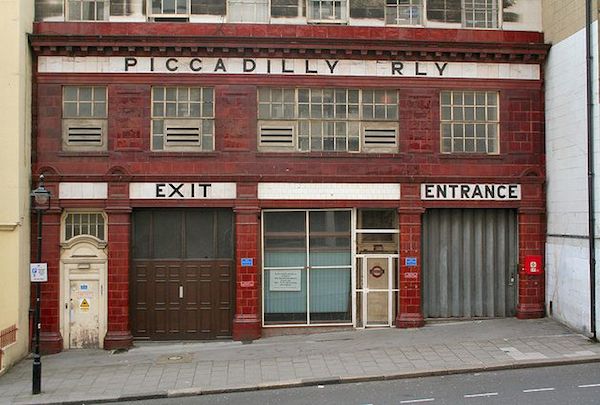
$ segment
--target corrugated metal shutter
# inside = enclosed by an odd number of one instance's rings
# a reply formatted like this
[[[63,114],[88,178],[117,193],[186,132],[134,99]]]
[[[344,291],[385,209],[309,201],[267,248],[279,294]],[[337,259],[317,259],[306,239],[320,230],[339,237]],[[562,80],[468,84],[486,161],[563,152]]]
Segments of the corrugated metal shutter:
[[[514,315],[516,303],[517,251],[517,223],[515,211],[503,209],[432,209],[425,212],[423,224],[423,309],[425,318],[443,318],[502,317]]]

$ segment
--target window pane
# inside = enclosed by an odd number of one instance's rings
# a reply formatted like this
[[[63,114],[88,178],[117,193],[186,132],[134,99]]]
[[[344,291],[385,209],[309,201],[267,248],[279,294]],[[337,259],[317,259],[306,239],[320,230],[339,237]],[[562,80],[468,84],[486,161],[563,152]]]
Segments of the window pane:
[[[150,258],[150,241],[152,218],[152,213],[149,211],[134,211],[133,216],[133,258]]]
[[[218,253],[218,258],[234,258],[234,251],[233,244],[234,246],[233,223],[233,212],[229,209],[217,209],[217,231]]]
[[[182,258],[181,242],[182,226],[182,214],[180,211],[168,210],[154,213],[153,248],[155,258]]]
[[[200,209],[186,212],[186,238],[185,242],[186,246],[186,257],[199,259],[202,258],[216,258],[214,239],[214,211]]]
[[[346,268],[334,269],[310,269],[310,320],[314,323],[322,323],[351,322],[351,311],[352,307],[351,292],[351,270]]]
[[[299,323],[304,324],[307,320],[307,269],[271,270],[265,269],[264,274],[264,291],[265,303],[264,314],[265,324],[290,323]]]

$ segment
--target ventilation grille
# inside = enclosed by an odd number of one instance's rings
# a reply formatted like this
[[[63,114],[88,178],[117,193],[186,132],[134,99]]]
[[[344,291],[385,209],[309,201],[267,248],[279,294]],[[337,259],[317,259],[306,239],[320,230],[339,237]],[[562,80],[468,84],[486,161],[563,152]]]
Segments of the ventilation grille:
[[[290,148],[294,146],[294,127],[287,125],[273,125],[271,126],[261,126],[260,135],[260,142],[261,146],[268,147],[281,147]]]
[[[68,127],[68,143],[71,145],[92,145],[97,146],[102,145],[103,134],[103,130],[102,126],[89,126],[73,125]]]
[[[397,145],[396,140],[396,128],[364,128],[364,138],[365,146],[369,148],[385,148],[394,147]]]
[[[185,121],[165,121],[165,125],[166,145],[174,147],[181,146],[200,146],[201,142],[201,131],[200,122],[197,120],[187,120]]]

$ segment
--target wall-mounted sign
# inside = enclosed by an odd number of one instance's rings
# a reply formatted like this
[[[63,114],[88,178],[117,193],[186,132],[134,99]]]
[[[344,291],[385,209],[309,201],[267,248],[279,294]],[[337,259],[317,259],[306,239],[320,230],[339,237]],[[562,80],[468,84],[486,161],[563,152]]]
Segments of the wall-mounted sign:
[[[289,270],[269,270],[269,291],[301,291],[301,270],[296,270],[293,269]]]
[[[169,182],[159,182],[155,183],[130,183],[130,199],[236,199],[236,183],[191,183]]]
[[[404,278],[407,279],[414,280],[418,279],[418,273],[416,272],[405,272],[407,273],[403,273]]]
[[[405,266],[408,267],[416,267],[417,265],[417,258],[415,257],[406,257],[405,260]]]
[[[542,261],[542,256],[538,255],[529,255],[525,257],[525,264],[524,269],[526,274],[533,275],[540,274],[543,272]]]
[[[517,184],[421,184],[421,200],[490,200],[494,201],[517,200],[521,200],[521,186]]]
[[[30,263],[30,282],[48,282],[47,267],[47,263]]]
[[[241,266],[244,267],[252,267],[253,265],[253,258],[241,258]]]
[[[250,288],[254,287],[255,284],[253,280],[252,282],[251,280],[249,281],[241,281],[240,283],[240,287],[245,288]]]
[[[265,58],[248,58],[180,57],[145,57],[123,56],[97,57],[39,56],[38,61],[38,73],[131,73],[192,74],[297,75],[328,76],[369,76],[392,77],[431,78],[512,79],[538,80],[540,76],[540,66],[536,64],[458,62],[399,60],[311,59]]]

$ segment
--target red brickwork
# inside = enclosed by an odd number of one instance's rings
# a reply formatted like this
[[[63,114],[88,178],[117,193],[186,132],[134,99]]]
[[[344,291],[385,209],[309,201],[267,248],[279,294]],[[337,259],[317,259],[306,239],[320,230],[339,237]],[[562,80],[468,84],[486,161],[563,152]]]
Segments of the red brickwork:
[[[399,309],[396,319],[396,327],[403,328],[419,327],[424,325],[421,297],[422,274],[421,259],[421,228],[423,210],[420,206],[420,189],[418,184],[402,184],[402,206],[399,210],[400,244],[400,276]],[[417,258],[417,266],[406,266],[405,257]]]
[[[261,279],[260,275],[261,269],[261,259],[259,254],[260,222],[260,211],[256,197],[256,184],[249,185],[241,184],[237,186],[239,202],[234,209],[235,215],[236,249],[236,309],[233,324],[233,340],[255,340],[261,336],[261,322],[260,293]],[[241,266],[242,258],[249,258],[253,260],[253,266]]]
[[[49,263],[49,282],[43,286],[43,340],[59,351],[62,345],[59,329],[59,298],[60,210],[66,207],[86,207],[105,208],[109,216],[108,259],[108,334],[104,343],[107,348],[125,347],[131,343],[128,309],[129,279],[130,211],[136,207],[233,207],[235,214],[236,250],[236,306],[233,324],[233,339],[246,340],[261,337],[261,304],[260,211],[265,208],[385,207],[398,209],[400,228],[400,305],[396,323],[399,328],[423,325],[421,302],[421,222],[424,209],[441,207],[510,208],[519,210],[519,257],[544,254],[544,127],[542,81],[443,79],[383,77],[342,77],[239,75],[36,74],[35,78],[34,173],[49,172],[48,183],[57,188],[57,182],[109,182],[109,199],[100,207],[96,201],[55,200],[55,209],[44,217],[44,260]],[[183,24],[37,23],[32,41],[35,54],[86,55],[87,45],[103,43],[101,48],[94,47],[93,55],[124,54],[139,56],[191,55],[173,44],[194,48],[194,36],[210,42],[234,44],[226,51],[237,57],[281,57],[286,51],[336,58],[389,58],[389,47],[411,51],[412,59],[423,49],[427,57],[462,61],[495,62],[511,53],[523,64],[530,52],[536,64],[546,53],[541,34],[492,30],[453,30],[362,27]],[[397,153],[265,153],[257,150],[257,89],[262,86],[283,87],[329,87],[398,89],[399,99],[399,149]],[[209,86],[215,89],[215,151],[206,153],[150,152],[151,87],[156,85]],[[440,154],[439,91],[456,89],[500,91],[500,153],[496,155]],[[108,86],[108,150],[101,152],[76,153],[61,151],[62,86],[69,84]],[[256,187],[262,182],[401,183],[401,201],[258,201]],[[128,194],[128,182],[172,181],[237,182],[238,192],[236,200],[129,201]],[[420,201],[420,183],[517,183],[522,185],[522,201],[494,202]],[[518,316],[522,318],[543,316],[544,276],[527,276],[520,272]],[[467,51],[434,55],[436,50],[459,45]],[[403,257],[417,257],[417,267],[405,267]],[[241,267],[241,258],[254,258],[253,266]],[[474,42],[478,44],[477,55],[467,52]],[[287,49],[302,43],[303,49]],[[138,35],[148,35],[142,44]],[[59,47],[44,45],[46,40]],[[250,44],[236,48],[236,43]]]

